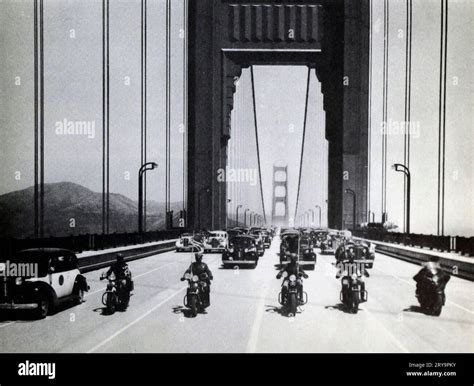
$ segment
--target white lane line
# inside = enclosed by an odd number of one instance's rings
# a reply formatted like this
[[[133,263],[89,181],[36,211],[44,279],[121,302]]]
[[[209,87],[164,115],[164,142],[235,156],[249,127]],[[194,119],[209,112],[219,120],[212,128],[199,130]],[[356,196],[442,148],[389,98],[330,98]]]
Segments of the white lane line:
[[[2,328],[15,323],[13,320],[12,322],[10,322],[3,324],[0,325],[0,328]]]
[[[257,307],[257,311],[252,327],[249,340],[247,346],[246,353],[255,353],[256,351],[259,333],[263,316],[266,297],[270,286],[266,284],[262,286],[260,293],[260,298]]]
[[[374,267],[373,269],[393,277],[402,282],[415,288],[416,288],[416,285],[415,284],[405,280],[395,275],[384,271]],[[474,315],[474,311],[468,309],[448,299],[446,299],[446,302],[464,311]]]
[[[125,326],[97,345],[91,349],[86,352],[88,353],[92,353],[96,351],[103,346],[111,341],[118,336],[137,323],[146,317],[159,308],[174,297],[187,288],[187,286],[185,286],[174,292],[169,296],[136,319]]]
[[[395,337],[389,329],[385,327],[383,323],[370,311],[366,308],[363,309],[367,314],[380,328],[386,332],[386,333],[390,338],[402,352],[406,353],[410,353],[410,351]]]
[[[174,261],[160,266],[151,270],[135,276],[133,278],[134,280],[138,278],[146,275],[161,269],[174,264],[178,263],[180,261]],[[105,287],[104,287],[97,290],[86,294],[85,297],[104,291],[107,288]]]

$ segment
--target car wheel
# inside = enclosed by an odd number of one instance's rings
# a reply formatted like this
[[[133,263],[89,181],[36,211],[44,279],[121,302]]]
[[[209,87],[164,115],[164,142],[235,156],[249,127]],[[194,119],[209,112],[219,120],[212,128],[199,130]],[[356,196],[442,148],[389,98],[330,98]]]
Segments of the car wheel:
[[[35,311],[35,317],[38,319],[44,319],[48,314],[50,310],[50,302],[48,298],[45,294],[39,293],[38,295],[38,299],[37,301],[38,307]]]

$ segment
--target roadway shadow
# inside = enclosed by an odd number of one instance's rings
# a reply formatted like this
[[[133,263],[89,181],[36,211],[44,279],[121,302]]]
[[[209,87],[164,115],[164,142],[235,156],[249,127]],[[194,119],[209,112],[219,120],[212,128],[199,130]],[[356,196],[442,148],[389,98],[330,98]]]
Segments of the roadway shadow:
[[[221,266],[217,269],[222,270],[230,271],[233,270],[253,270],[257,268],[258,266],[257,264],[257,267],[254,267],[250,265],[241,265],[237,264],[226,267],[223,267],[225,266],[221,264]]]
[[[408,312],[421,314],[426,315],[430,315],[426,313],[420,306],[416,305],[411,305],[411,306],[403,310],[403,312]]]
[[[186,307],[182,306],[176,306],[172,308],[172,312],[175,314],[180,314],[184,316],[182,317],[189,318],[193,318],[193,316],[190,309]],[[198,314],[207,314],[207,311],[205,310],[201,310],[203,311],[198,311]]]
[[[288,313],[289,314],[287,307],[281,306],[274,306],[266,305],[264,306],[268,308],[265,311],[269,313],[275,313],[287,318],[289,317]],[[301,313],[298,306],[296,313],[298,314]]]
[[[339,304],[325,306],[325,309],[332,310],[336,310],[341,311],[348,314],[354,314],[342,303],[337,303]],[[359,308],[358,311],[363,311],[363,309]]]

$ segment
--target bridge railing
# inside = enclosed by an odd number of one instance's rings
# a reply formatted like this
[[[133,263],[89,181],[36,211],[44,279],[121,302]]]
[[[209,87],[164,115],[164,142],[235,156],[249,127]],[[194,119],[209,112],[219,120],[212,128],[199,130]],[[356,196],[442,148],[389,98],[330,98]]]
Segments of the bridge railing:
[[[411,234],[392,232],[385,232],[380,230],[360,229],[352,232],[354,236],[365,238],[378,241],[399,244],[407,246],[418,247],[433,249],[444,252],[454,252],[462,254],[460,255],[474,256],[474,237],[448,236],[443,236],[409,233]]]
[[[63,248],[71,250],[77,253],[92,250],[101,250],[126,246],[173,239],[178,238],[181,234],[186,232],[186,229],[179,229],[155,231],[140,233],[122,233],[100,234],[89,234],[59,237],[14,239],[16,238],[0,239],[0,257],[10,256],[19,250],[31,248]]]

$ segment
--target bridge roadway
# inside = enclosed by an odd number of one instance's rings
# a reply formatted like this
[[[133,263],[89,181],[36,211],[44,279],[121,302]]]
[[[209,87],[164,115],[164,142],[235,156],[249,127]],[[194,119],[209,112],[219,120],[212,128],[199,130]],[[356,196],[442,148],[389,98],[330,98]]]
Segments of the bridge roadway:
[[[420,268],[416,265],[378,254],[370,278],[365,280],[369,298],[356,315],[345,312],[339,301],[340,281],[335,278],[334,256],[319,256],[316,271],[308,271],[310,277],[303,283],[310,300],[293,319],[283,316],[277,298],[281,281],[275,278],[279,241],[276,237],[271,247],[260,260],[257,269],[221,270],[220,254],[208,254],[204,257],[214,274],[211,297],[211,306],[206,313],[190,319],[182,313],[186,283],[178,280],[191,261],[191,254],[170,252],[131,262],[130,266],[134,275],[135,290],[126,313],[118,312],[111,316],[103,315],[101,300],[105,282],[99,280],[100,270],[85,274],[91,287],[84,304],[61,310],[43,320],[4,320],[0,322],[0,352],[98,352],[282,352],[474,352],[474,283],[453,277],[446,289],[447,303],[440,317],[426,316],[418,311],[413,276]]]

